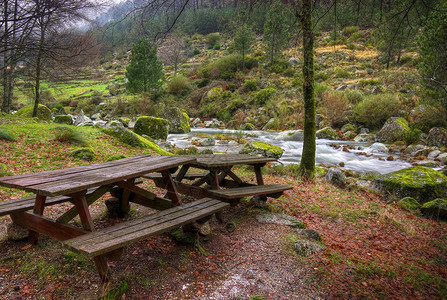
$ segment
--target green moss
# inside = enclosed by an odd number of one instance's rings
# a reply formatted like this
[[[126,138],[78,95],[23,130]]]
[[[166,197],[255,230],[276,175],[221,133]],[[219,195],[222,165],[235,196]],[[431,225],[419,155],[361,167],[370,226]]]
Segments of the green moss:
[[[122,154],[117,154],[113,155],[106,159],[108,160],[105,161],[109,162],[107,161],[113,161],[125,158],[127,158],[127,156]]]
[[[337,134],[336,130],[330,127],[326,127],[322,129],[321,129],[316,132],[316,137],[320,139],[332,139],[334,140],[338,138],[338,134]]]
[[[267,103],[277,92],[277,90],[273,88],[265,88],[267,89],[263,89],[256,93],[255,97],[254,98],[254,103],[257,105],[263,105]]]
[[[71,152],[70,155],[71,156],[75,158],[88,161],[92,161],[94,158],[94,153],[93,149],[89,148],[80,148]]]
[[[284,151],[281,147],[264,142],[258,142],[254,141],[256,142],[251,142],[246,144],[242,150],[241,149],[240,153],[243,154],[262,155],[268,157],[280,158],[282,155]]]
[[[73,120],[72,120],[71,116],[65,115],[56,115],[54,119],[54,121],[55,123],[71,125],[73,124]]]
[[[421,208],[421,212],[428,216],[436,218],[447,219],[447,200],[438,198],[432,201],[426,202]]]
[[[49,108],[44,105],[39,104],[38,107],[37,118],[41,120],[51,121],[51,112]],[[18,111],[17,111],[15,115],[19,116],[28,117],[32,117],[33,110],[34,106],[33,105],[29,105],[24,107]]]
[[[154,139],[161,139],[166,140],[168,133],[168,126],[169,122],[167,120],[160,118],[145,116],[143,116],[138,118],[135,124],[134,128],[134,132],[139,135],[146,135]]]
[[[402,199],[397,203],[400,208],[411,211],[416,210],[418,210],[421,206],[419,202],[415,199],[411,197],[406,197]]]
[[[3,164],[0,164],[0,177],[9,176],[13,175],[14,174],[10,171],[9,171],[7,166]]]
[[[404,118],[396,118],[396,121],[400,127],[401,126],[405,131],[409,131],[410,129],[408,125],[407,119],[406,121]]]
[[[15,139],[10,133],[5,130],[0,128],[0,140],[4,140],[12,142],[16,141],[15,140]]]

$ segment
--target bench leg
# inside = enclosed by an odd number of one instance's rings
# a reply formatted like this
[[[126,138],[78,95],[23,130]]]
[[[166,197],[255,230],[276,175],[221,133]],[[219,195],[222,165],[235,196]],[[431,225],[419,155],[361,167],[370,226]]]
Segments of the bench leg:
[[[102,282],[103,283],[109,282],[110,276],[109,270],[108,267],[106,260],[104,256],[100,255],[93,258],[93,260],[95,264]]]
[[[124,189],[122,196],[120,200],[120,204],[121,210],[125,216],[129,211],[130,209],[129,200],[131,195],[131,191]],[[133,185],[135,181],[135,178],[131,179],[128,179],[127,182]]]
[[[263,181],[262,171],[261,169],[262,165],[257,164],[255,165],[254,166],[256,176],[257,184],[260,185],[264,185],[264,179]],[[267,196],[265,195],[260,195],[259,198],[262,201],[266,202],[267,200]]]
[[[34,208],[33,212],[36,214],[41,215],[43,215],[45,205],[46,197],[47,196],[41,195],[36,195],[36,199]],[[35,231],[30,231],[29,234],[28,239],[31,243],[36,244],[38,240],[39,236],[39,233]]]

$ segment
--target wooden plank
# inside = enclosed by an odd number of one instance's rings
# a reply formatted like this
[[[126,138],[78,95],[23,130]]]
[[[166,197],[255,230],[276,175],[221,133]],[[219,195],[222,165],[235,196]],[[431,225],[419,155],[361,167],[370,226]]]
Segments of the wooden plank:
[[[205,177],[208,173],[186,173],[182,178],[190,180],[195,180],[193,179],[201,178]],[[143,176],[142,177],[150,179],[160,179],[162,178],[162,174],[158,173],[151,173]],[[171,175],[176,181],[180,181],[178,178],[178,177],[180,173],[175,173]]]
[[[174,207],[174,205],[170,199],[168,199],[156,196],[152,199],[147,198],[137,194],[134,194],[132,198],[131,202],[147,207],[157,210],[163,210],[168,209]]]
[[[29,212],[20,212],[11,214],[11,217],[14,223],[29,229],[40,233],[51,238],[61,241],[63,241],[86,234],[87,232],[85,231],[70,225],[62,224],[56,222],[48,218]]]
[[[196,167],[208,169],[208,168],[225,167],[230,167],[234,165],[243,164],[249,165],[254,164],[264,164],[268,162],[272,162],[277,160],[274,158],[270,158],[259,156],[255,156],[243,154],[215,154],[211,155],[196,155],[190,156],[197,159],[196,163],[192,163],[192,166],[196,166]]]
[[[122,227],[122,229],[111,234],[105,235],[100,231],[87,235],[93,238],[84,241],[83,243],[76,243],[77,238],[64,242],[69,247],[84,252],[91,256],[103,254],[122,247],[130,243],[144,239],[151,235],[161,233],[178,227],[214,213],[228,206],[228,204],[219,201],[208,199],[207,206],[202,208],[199,206],[194,209],[192,207],[186,208],[182,206],[169,209],[172,210],[178,208],[175,213],[165,215],[154,220],[140,223],[139,226],[126,227]],[[95,238],[97,234],[99,239]]]
[[[88,207],[85,196],[86,192],[78,192],[78,193],[71,195],[73,199],[75,206],[81,221],[81,223],[84,229],[88,231],[93,231],[95,230],[94,226]]]
[[[236,199],[248,196],[265,195],[280,193],[286,190],[292,189],[292,187],[287,185],[269,184],[271,185],[259,185],[243,187],[233,188],[222,190],[208,190],[209,197],[214,197],[217,199]]]
[[[47,197],[43,195],[36,195],[35,205],[34,206],[33,210],[34,214],[39,215],[43,215],[44,210],[45,206],[46,199]],[[39,232],[32,230],[31,229],[29,233],[28,240],[32,243],[37,243],[38,238],[39,236]]]

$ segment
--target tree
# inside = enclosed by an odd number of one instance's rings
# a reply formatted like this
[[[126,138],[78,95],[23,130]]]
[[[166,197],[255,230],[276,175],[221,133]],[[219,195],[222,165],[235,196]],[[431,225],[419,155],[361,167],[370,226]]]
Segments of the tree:
[[[185,44],[184,40],[177,34],[175,34],[171,37],[166,39],[164,43],[159,47],[158,51],[158,55],[165,65],[172,65],[174,68],[174,78],[177,74],[178,68],[186,59],[184,54]]]
[[[419,52],[420,58],[418,68],[422,78],[424,86],[431,92],[431,96],[440,101],[446,111],[447,111],[447,3],[445,2],[435,9],[428,18],[426,24],[423,29],[418,41],[419,45]]]
[[[149,43],[147,39],[143,38],[133,45],[130,57],[130,62],[126,69],[126,76],[128,80],[126,87],[131,92],[146,92],[150,89],[160,87],[162,83],[161,79],[163,75],[163,65],[161,61],[157,59],[157,51],[155,47]]]
[[[277,1],[271,7],[267,14],[267,19],[264,25],[264,42],[266,46],[267,52],[270,58],[270,64],[273,64],[278,55],[280,54],[283,48],[288,41],[289,33],[288,35],[289,26],[287,23],[287,14],[288,10],[286,6]]]
[[[254,34],[252,29],[247,23],[244,17],[242,22],[238,27],[235,33],[234,38],[234,43],[235,49],[241,53],[242,57],[242,68],[244,71],[245,67],[245,54],[250,52],[252,50],[252,46],[256,38],[255,34]]]

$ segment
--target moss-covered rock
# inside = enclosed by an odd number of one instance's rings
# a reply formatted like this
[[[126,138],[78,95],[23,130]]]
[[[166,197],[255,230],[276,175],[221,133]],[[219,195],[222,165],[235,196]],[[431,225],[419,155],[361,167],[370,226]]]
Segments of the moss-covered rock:
[[[258,142],[254,141],[256,142],[250,142],[246,144],[240,152],[241,154],[260,155],[267,157],[271,157],[279,159],[282,155],[284,151],[281,147],[264,142]]]
[[[93,149],[89,148],[78,148],[80,149],[73,150],[69,155],[75,158],[87,161],[92,161],[94,158],[94,153]]]
[[[164,109],[163,112],[158,116],[169,121],[170,123],[169,129],[169,133],[187,133],[191,131],[190,124],[190,119],[186,111],[183,109],[173,107],[171,108]]]
[[[412,211],[420,209],[421,205],[417,200],[411,197],[404,197],[404,198],[397,202],[398,206],[406,210]]]
[[[166,151],[161,148],[156,144],[148,139],[145,138],[125,128],[121,127],[115,127],[102,130],[107,134],[116,137],[122,142],[131,146],[151,149],[155,151],[161,155],[171,155],[172,153]]]
[[[106,159],[108,160],[105,161],[110,162],[108,161],[113,161],[125,158],[127,158],[127,156],[122,154],[117,154],[113,155]]]
[[[39,104],[38,107],[37,118],[41,120],[50,121],[52,117],[51,110],[47,107],[44,105]],[[34,107],[33,105],[29,105],[22,108],[14,114],[18,116],[28,117],[32,117]]]
[[[222,96],[223,90],[223,88],[221,87],[217,87],[210,89],[205,95],[202,100],[202,103],[205,103],[212,102],[218,99]]]
[[[73,120],[71,116],[65,115],[56,115],[54,119],[54,121],[55,123],[71,125],[73,124]]]
[[[421,212],[425,215],[438,219],[447,219],[447,200],[438,198],[432,201],[426,202],[421,208]]]
[[[143,116],[138,118],[135,124],[134,128],[134,132],[139,135],[146,135],[156,140],[159,139],[166,140],[168,135],[169,122],[167,120],[160,118],[145,116]]]
[[[435,128],[430,129],[429,134],[427,138],[427,143],[429,146],[446,147],[447,147],[447,130],[442,128],[437,127],[433,127]]]
[[[178,155],[190,155],[199,154],[199,149],[197,147],[193,146],[183,149],[181,149],[177,150],[175,154]]]
[[[390,117],[383,126],[381,130],[376,134],[375,140],[379,142],[392,142],[396,141],[403,140],[404,134],[410,131],[407,121],[404,118]]]
[[[422,204],[436,198],[442,197],[447,194],[447,176],[430,168],[424,167],[412,167],[414,168],[405,169],[377,176],[371,183],[371,187],[380,192],[386,194],[390,193],[398,198],[411,197],[415,198],[418,202]]]
[[[249,123],[246,123],[242,125],[241,125],[239,129],[242,130],[247,130],[249,131],[254,130],[256,129],[254,124],[247,122]]]
[[[331,139],[333,140],[338,139],[338,135],[335,129],[334,129],[330,127],[326,127],[322,129],[321,129],[316,132],[316,137],[320,139]]]
[[[355,132],[357,131],[357,127],[354,125],[349,123],[344,125],[343,125],[341,129],[342,132],[345,133],[349,131]]]

